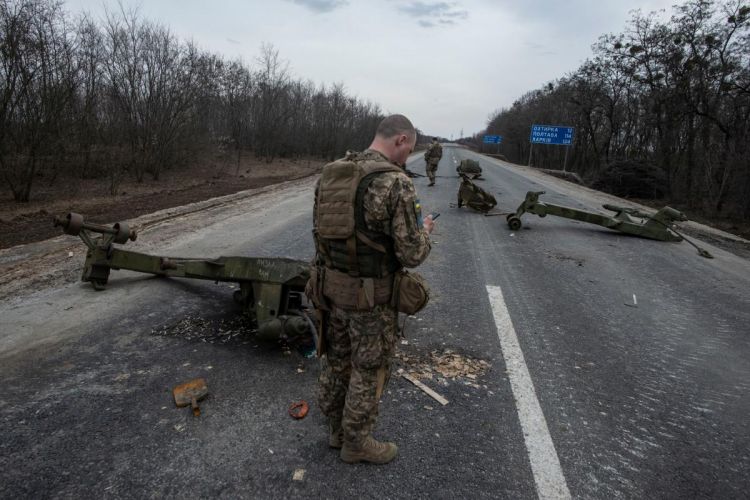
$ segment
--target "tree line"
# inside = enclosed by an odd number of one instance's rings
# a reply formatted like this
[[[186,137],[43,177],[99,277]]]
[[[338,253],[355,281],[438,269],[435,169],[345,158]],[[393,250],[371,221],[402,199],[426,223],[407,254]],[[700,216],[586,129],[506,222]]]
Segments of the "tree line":
[[[240,60],[229,60],[177,38],[168,28],[141,18],[136,11],[109,12],[99,21],[86,14],[73,16],[56,0],[0,0],[0,178],[18,202],[28,201],[38,178],[53,183],[62,175],[106,179],[112,195],[126,176],[141,181],[147,176],[157,179],[165,169],[180,168],[200,151],[215,151],[239,168],[243,154],[252,154],[269,162],[278,157],[318,157],[332,160],[349,148],[366,148],[383,114],[378,105],[348,95],[342,84],[320,85],[294,77],[273,46],[264,45],[252,66]]]
[[[494,112],[484,133],[503,135],[502,152],[512,161],[525,164],[529,159],[531,124],[569,125],[575,127],[574,143],[568,152],[567,167],[589,181],[614,188],[626,178],[637,184],[648,179],[656,197],[665,197],[708,214],[747,219],[750,215],[750,7],[746,1],[690,0],[673,8],[672,16],[666,22],[636,10],[622,33],[603,35],[592,48],[594,54],[572,73],[524,95],[510,107]],[[536,145],[533,150],[532,166],[562,169],[566,147]]]

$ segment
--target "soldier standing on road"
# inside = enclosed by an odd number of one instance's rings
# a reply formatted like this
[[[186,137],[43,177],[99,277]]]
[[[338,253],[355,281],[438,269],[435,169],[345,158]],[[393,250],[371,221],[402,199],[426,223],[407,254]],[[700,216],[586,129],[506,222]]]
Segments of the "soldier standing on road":
[[[369,148],[362,153],[350,152],[343,158],[325,166],[316,186],[314,212],[315,264],[307,292],[319,312],[323,314],[321,371],[318,390],[319,404],[329,423],[329,446],[341,449],[340,458],[347,463],[368,462],[381,464],[390,462],[398,454],[395,443],[376,441],[372,435],[378,413],[378,404],[390,372],[390,363],[396,345],[398,311],[392,301],[394,277],[404,267],[415,267],[426,259],[431,249],[429,235],[434,227],[431,215],[422,221],[415,189],[410,178],[403,171],[403,167],[416,142],[416,132],[410,121],[403,115],[392,115],[382,121]]]
[[[435,136],[426,151],[424,156],[426,163],[426,173],[430,181],[429,186],[433,186],[435,183],[436,173],[439,162],[442,156],[442,147]]]

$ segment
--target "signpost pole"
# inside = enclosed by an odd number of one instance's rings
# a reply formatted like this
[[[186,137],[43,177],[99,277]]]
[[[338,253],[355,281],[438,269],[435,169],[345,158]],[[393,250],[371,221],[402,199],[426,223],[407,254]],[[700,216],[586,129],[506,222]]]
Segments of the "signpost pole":
[[[568,151],[570,146],[565,146],[565,155],[564,159],[563,172],[566,172],[566,166],[568,154]]]
[[[534,143],[532,142],[530,146],[530,148],[529,157],[527,162],[527,166],[530,166],[531,159],[532,157],[533,147]]]

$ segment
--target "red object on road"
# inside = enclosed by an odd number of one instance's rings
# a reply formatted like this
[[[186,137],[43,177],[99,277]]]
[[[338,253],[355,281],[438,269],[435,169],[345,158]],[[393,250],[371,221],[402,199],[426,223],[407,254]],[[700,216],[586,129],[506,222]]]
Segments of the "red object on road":
[[[288,412],[290,416],[296,419],[300,419],[304,418],[307,414],[309,410],[308,404],[304,401],[300,401],[291,404],[289,408]]]

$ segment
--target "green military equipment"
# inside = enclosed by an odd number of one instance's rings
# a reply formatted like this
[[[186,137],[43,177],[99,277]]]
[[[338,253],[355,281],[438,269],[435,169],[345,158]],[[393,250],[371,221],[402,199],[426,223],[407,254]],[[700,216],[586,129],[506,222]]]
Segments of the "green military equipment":
[[[213,259],[164,257],[124,250],[115,246],[136,239],[137,234],[124,223],[117,223],[111,227],[83,222],[83,216],[70,212],[65,218],[54,218],[54,225],[62,228],[66,234],[80,237],[88,248],[81,281],[91,283],[96,290],[103,290],[107,284],[111,270],[129,270],[167,277],[177,277],[239,283],[239,290],[234,292],[234,299],[257,324],[257,337],[267,340],[284,340],[312,336],[317,343],[317,337],[313,323],[308,317],[304,289],[310,274],[308,262],[284,258],[220,257]]]
[[[476,179],[480,177],[482,173],[482,169],[477,161],[469,159],[463,159],[460,163],[456,170],[459,176],[463,174],[467,176],[471,179]]]
[[[517,230],[522,227],[521,216],[527,212],[543,217],[551,215],[580,221],[598,225],[632,235],[662,241],[678,242],[684,239],[696,248],[701,256],[712,258],[711,254],[684,238],[676,229],[675,222],[689,220],[683,213],[670,207],[666,206],[652,214],[636,209],[606,204],[602,207],[615,213],[614,215],[605,215],[547,203],[539,201],[539,196],[546,193],[542,191],[536,192],[530,191],[515,213],[508,214],[506,219],[510,229]]]
[[[497,202],[494,196],[484,190],[472,182],[467,174],[460,174],[462,179],[459,187],[457,204],[460,209],[464,205],[483,213],[486,213],[496,206]]]

